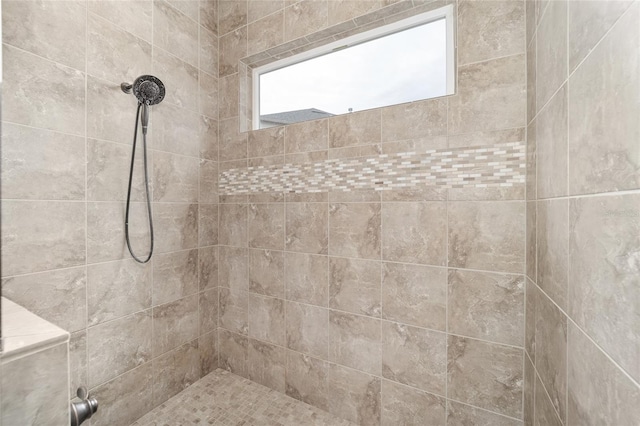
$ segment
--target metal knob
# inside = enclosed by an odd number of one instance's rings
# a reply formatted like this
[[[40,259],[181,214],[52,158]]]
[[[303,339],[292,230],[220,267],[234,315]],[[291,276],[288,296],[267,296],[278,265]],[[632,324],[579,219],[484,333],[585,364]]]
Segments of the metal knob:
[[[78,402],[72,402],[70,411],[71,413],[70,426],[80,426],[86,419],[91,418],[94,413],[98,411],[98,403],[97,399],[91,397],[86,387],[82,386],[77,389],[77,397],[82,401]]]

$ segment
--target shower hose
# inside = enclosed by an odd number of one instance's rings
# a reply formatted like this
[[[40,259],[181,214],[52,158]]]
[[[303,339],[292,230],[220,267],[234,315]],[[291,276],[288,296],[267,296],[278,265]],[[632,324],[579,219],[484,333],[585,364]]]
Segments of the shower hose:
[[[141,110],[143,106],[140,101],[137,108],[134,132],[132,152],[127,195],[125,218],[125,237],[127,246],[130,253],[134,260],[140,263],[146,263],[150,260],[153,253],[154,243],[154,236],[150,197],[149,190],[147,156],[146,129],[143,129],[142,135],[143,143],[143,155],[144,181],[145,187],[150,237],[150,247],[148,255],[145,260],[136,256],[131,246],[129,234],[129,217],[132,182],[136,150],[137,136]]]

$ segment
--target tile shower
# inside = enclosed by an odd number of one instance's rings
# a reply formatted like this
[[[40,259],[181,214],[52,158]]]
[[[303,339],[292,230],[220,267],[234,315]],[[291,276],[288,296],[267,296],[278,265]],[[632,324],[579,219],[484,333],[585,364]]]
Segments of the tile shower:
[[[210,391],[216,404],[242,382],[260,397],[276,391],[358,425],[409,425],[632,425],[640,422],[640,259],[640,130],[637,95],[640,91],[639,1],[455,1],[457,26],[457,86],[455,95],[263,130],[242,131],[247,125],[247,63],[306,48],[309,43],[443,6],[451,1],[246,0],[242,1],[47,1],[5,0],[2,4],[3,50],[2,131],[2,295],[71,333],[69,344],[70,392],[86,384],[101,403],[90,425],[129,425],[165,413],[190,387],[206,389],[212,381],[228,387]],[[128,256],[123,239],[124,206],[135,100],[121,93],[119,84],[143,74],[156,74],[167,86],[166,100],[152,110],[150,138],[152,196],[158,250],[149,265],[139,265]],[[143,250],[147,241],[142,182],[134,184],[134,246]],[[2,416],[11,411],[10,396],[2,392]]]

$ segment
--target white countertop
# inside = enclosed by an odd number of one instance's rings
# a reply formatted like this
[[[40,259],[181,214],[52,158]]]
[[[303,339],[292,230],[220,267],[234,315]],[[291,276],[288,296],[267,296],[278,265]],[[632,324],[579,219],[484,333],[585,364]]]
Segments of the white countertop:
[[[69,338],[69,333],[34,314],[21,306],[11,301],[4,297],[1,298],[2,307],[2,330],[3,350],[1,356],[2,362],[6,362],[17,357],[21,357],[45,348],[67,341]]]

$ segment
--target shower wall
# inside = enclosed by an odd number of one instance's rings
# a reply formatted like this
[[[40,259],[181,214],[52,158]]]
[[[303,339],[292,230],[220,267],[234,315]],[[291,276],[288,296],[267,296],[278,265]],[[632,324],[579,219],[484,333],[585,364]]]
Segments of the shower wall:
[[[216,367],[217,274],[216,270],[217,212],[215,193],[217,166],[217,3],[205,1],[19,1],[2,1],[4,80],[2,107],[2,294],[71,333],[70,347],[71,393],[80,385],[87,385],[101,403],[92,425],[127,425]],[[121,93],[120,82],[131,82],[140,74],[153,74],[163,80],[168,90],[164,102],[152,108],[149,161],[155,231],[155,252],[150,263],[143,266],[133,261],[124,245],[124,210],[136,105],[135,97]],[[142,181],[142,155],[138,150],[130,225],[134,248],[142,256],[149,245]]]
[[[637,425],[640,418],[640,136],[638,95],[640,90],[640,6],[637,1],[537,1],[527,3],[528,115],[527,238],[527,293],[525,379],[525,423],[529,425]]]
[[[263,182],[242,189],[235,178],[253,174],[258,166],[269,183],[287,181],[283,166],[311,170],[311,164],[347,164],[351,159],[378,160],[380,155],[435,150],[442,156],[453,156],[463,148],[524,147],[526,124],[525,2],[463,1],[457,2],[457,95],[257,131],[240,132],[245,84],[240,59],[282,44],[282,51],[297,48],[301,36],[313,40],[383,19],[388,21],[441,6],[446,2],[318,1],[231,1],[219,3],[220,130],[219,174],[219,366],[360,424],[476,424],[522,425],[525,297],[525,179],[495,187],[479,188],[418,184],[391,190],[317,190],[313,185],[298,187],[297,192],[273,191]],[[457,157],[456,164],[470,163]]]

